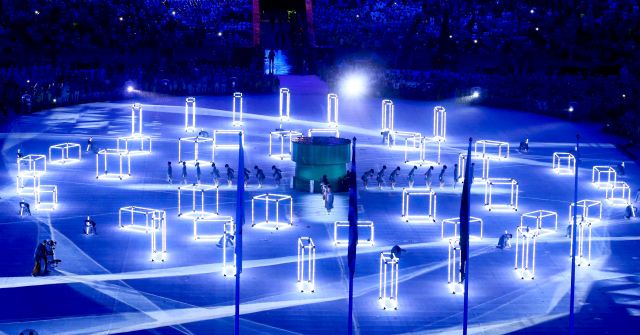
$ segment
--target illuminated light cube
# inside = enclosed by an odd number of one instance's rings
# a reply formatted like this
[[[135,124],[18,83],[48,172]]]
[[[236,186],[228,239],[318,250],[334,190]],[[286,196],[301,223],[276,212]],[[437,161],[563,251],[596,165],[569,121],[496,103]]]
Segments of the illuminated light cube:
[[[421,133],[417,132],[399,131],[394,130],[389,133],[389,139],[387,143],[389,147],[397,147],[396,143],[398,139],[408,139],[412,146],[412,148],[419,148],[421,141],[422,137]]]
[[[197,184],[195,185],[187,185],[178,187],[178,216],[183,218],[192,219],[201,219],[210,218],[219,214],[219,190],[218,186],[214,186],[202,184]],[[205,207],[205,195],[210,192],[215,191],[215,210],[208,207],[210,206]],[[181,200],[184,192],[191,193],[191,210],[183,210],[183,205]],[[200,198],[200,205],[198,210],[198,203],[197,198],[199,194]]]
[[[213,155],[212,161],[215,161],[215,153],[216,149],[226,149],[239,150],[238,135],[242,135],[241,136],[242,143],[244,147],[244,130],[221,130],[213,130]],[[221,137],[227,137],[230,138],[226,141],[221,139]]]
[[[489,178],[490,164],[490,160],[488,157],[472,153],[472,164],[477,162],[476,161],[481,159],[482,164],[476,164],[472,166],[475,166],[481,165],[482,169],[480,179],[485,181]],[[465,172],[467,157],[467,153],[460,153],[458,156],[458,176],[460,181],[464,183],[465,175],[464,177]],[[473,175],[475,180],[476,178],[475,170]]]
[[[383,310],[390,309],[398,310],[398,286],[399,264],[399,259],[389,252],[382,252],[380,255],[380,264],[379,287],[379,304]]]
[[[517,182],[515,179],[507,178],[488,178],[485,184],[485,202],[484,204],[486,209],[490,211],[494,209],[507,209],[517,211],[518,209],[518,193],[519,187]],[[508,202],[496,203],[493,198],[495,193],[494,188],[505,188],[508,187],[510,196]]]
[[[539,229],[529,229],[529,227],[521,226],[517,228],[516,237],[515,264],[514,268],[521,279],[529,279],[533,280],[535,276],[536,242],[539,235]]]
[[[339,124],[338,121],[338,98],[337,94],[333,93],[329,93],[327,96],[327,118],[328,126],[333,128],[337,128]]]
[[[552,162],[552,169],[554,173],[561,175],[571,175],[575,174],[576,164],[576,160],[574,155],[570,153],[564,152],[554,152]]]
[[[234,92],[233,95],[232,118],[232,124],[234,127],[238,127],[243,125],[243,97],[242,93],[238,92]]]
[[[35,192],[35,209],[43,211],[52,211],[57,209],[58,203],[58,190],[56,185],[38,185]]]
[[[297,276],[297,287],[300,292],[315,292],[315,274],[316,252],[315,245],[311,237],[300,237],[298,240]],[[305,263],[307,268],[305,270]]]
[[[437,200],[436,193],[431,190],[420,190],[403,188],[402,197],[402,217],[405,222],[436,222],[436,208]],[[416,211],[416,214],[412,214],[410,210],[410,201],[412,197],[424,197],[428,199],[428,205]]]
[[[281,124],[290,120],[290,90],[287,88],[280,88],[279,95],[279,119]]]
[[[46,165],[47,157],[44,155],[34,154],[30,154],[17,159],[18,175],[22,176],[37,175],[41,175],[46,172],[47,164]]]
[[[160,260],[164,262],[166,260],[167,246],[166,239],[167,229],[166,231],[167,223],[166,212],[163,210],[134,206],[127,206],[119,209],[119,228],[131,231],[148,233],[151,232],[151,261]],[[157,233],[161,233],[161,249],[158,251],[157,244]],[[129,224],[123,224],[123,215],[126,215],[125,221],[129,220]],[[144,227],[141,221],[144,216]]]
[[[96,154],[96,179],[117,179],[121,180],[130,176],[131,174],[131,162],[130,155],[125,151],[114,149],[100,149]],[[118,168],[116,173],[109,172],[108,166],[109,156],[117,158],[119,163]],[[99,163],[102,156],[104,170],[100,171]]]
[[[585,219],[585,220],[578,221],[577,230],[577,241],[576,264],[581,267],[585,262],[587,266],[591,266],[591,253],[592,231],[593,222]],[[573,252],[573,238],[574,230],[572,226],[571,231],[571,241],[570,252],[569,256],[571,257]],[[585,238],[587,243],[587,254],[585,255],[584,245],[585,243]]]
[[[269,157],[279,158],[281,160],[287,159],[291,159],[293,139],[302,136],[302,133],[297,131],[291,131],[279,130],[270,132],[269,139]],[[279,154],[273,152],[272,143],[274,138],[279,141],[280,147]],[[288,148],[285,152],[285,139],[287,139],[288,146],[286,147]]]
[[[236,275],[236,269],[237,257],[235,251],[235,224],[233,220],[232,220],[225,223],[223,227],[223,235],[224,239],[223,244],[223,264],[222,273],[224,277]],[[232,240],[233,242],[231,247],[227,246],[227,240]],[[228,261],[232,259],[232,263]]]
[[[630,200],[631,196],[630,186],[625,182],[617,181],[613,183],[613,187],[609,187],[605,189],[606,193],[606,198],[610,204],[615,205],[627,205],[632,204]]]
[[[196,101],[195,97],[187,97],[185,103],[185,114],[184,112],[185,120],[185,131],[190,132],[196,132]]]
[[[82,154],[82,148],[80,144],[72,143],[63,143],[49,146],[49,163],[57,164],[61,164],[77,162],[81,160]]]
[[[441,239],[450,238],[444,236],[445,225],[449,225],[449,224],[453,225],[454,229],[452,238],[458,238],[458,227],[460,224],[460,217],[455,217],[453,218],[448,218],[441,221]],[[479,231],[479,235],[472,235],[470,231],[470,238],[474,238],[481,239],[483,238],[483,220],[480,218],[471,216],[469,221],[470,229],[472,224],[479,224],[480,229]]]
[[[497,160],[504,160],[509,158],[509,143],[500,141],[488,140],[480,140],[475,143],[474,149],[474,153],[490,159]]]
[[[558,216],[556,212],[545,210],[537,210],[522,214],[521,217],[520,227],[526,227],[530,226],[535,226],[535,229],[539,230],[546,229],[543,226],[543,222],[547,221],[551,221],[553,224],[555,232],[558,230]]]
[[[131,136],[137,135],[141,135],[143,134],[142,130],[143,118],[142,109],[142,105],[139,103],[134,103],[131,107]],[[136,125],[137,122],[137,127]]]
[[[592,171],[592,181],[593,185],[599,189],[604,188],[609,188],[613,187],[616,181],[617,177],[616,172],[614,168],[610,166],[593,166]]]
[[[31,173],[33,174],[28,174],[18,175],[16,182],[17,187],[16,191],[18,195],[27,194],[31,194],[35,195],[37,189],[40,184],[40,175],[35,173]]]
[[[209,216],[207,217],[195,217],[193,220],[193,232],[194,240],[198,241],[213,241],[217,242],[224,233],[226,230],[226,224],[233,224],[233,218],[229,216]],[[211,234],[202,233],[203,225],[210,226],[215,226],[219,228],[219,225],[223,225],[223,234]]]
[[[339,130],[336,128],[313,128],[308,130],[308,137],[320,136],[331,137],[339,137],[340,135]]]
[[[358,246],[373,246],[375,241],[374,240],[375,236],[374,225],[374,221],[360,221],[360,219],[357,223],[358,229]],[[349,240],[349,221],[334,221],[334,246],[348,246]],[[364,234],[364,230],[368,230],[368,234]]]
[[[136,134],[136,135],[124,137],[118,137],[117,142],[116,151],[124,151],[131,155],[139,155],[150,154],[152,150],[152,140],[150,136]]]
[[[178,143],[178,161],[180,165],[183,161],[188,163],[186,164],[191,164],[195,165],[196,162],[206,162],[208,163],[213,162],[214,152],[213,145],[214,141],[213,138],[205,137],[185,137],[183,138],[179,138]],[[194,143],[194,156],[192,160],[183,159],[183,153],[182,144],[183,142],[188,143]],[[211,142],[211,160],[200,160],[200,144],[206,144]]]
[[[464,292],[464,288],[461,269],[461,250],[459,238],[450,238],[448,248],[447,273],[448,289],[450,293],[455,294]]]
[[[394,105],[392,100],[387,99],[382,100],[382,105],[381,109],[382,119],[381,132],[392,132],[394,129]]]
[[[404,147],[405,163],[411,165],[423,166],[424,165],[441,165],[441,141],[436,140],[432,138],[425,137],[421,137],[417,149],[414,146],[414,139],[411,137],[406,137]],[[435,146],[435,156],[433,160],[427,160],[427,147],[432,144]],[[411,160],[409,155],[416,152],[418,153],[418,160]]]
[[[436,106],[433,111],[433,135],[434,139],[436,139],[443,142],[446,138],[446,109],[441,106]]]
[[[579,212],[577,212],[578,220],[582,218],[585,220],[594,221],[592,222],[600,221],[602,217],[602,202],[595,200],[579,200],[577,205]],[[571,203],[569,210],[569,218],[568,222],[571,224],[573,221],[573,211],[575,204]]]
[[[252,227],[259,226],[265,226],[274,225],[276,230],[279,230],[281,225],[287,225],[293,226],[293,210],[292,197],[288,195],[272,194],[267,193],[265,194],[257,195],[252,197],[252,214],[251,219],[252,223]],[[256,201],[260,202],[264,202],[265,212],[264,221],[256,221],[255,214],[255,205]],[[289,202],[289,218],[288,222],[284,221],[280,221],[280,204]],[[275,205],[275,221],[270,220],[269,213],[269,206],[271,202]]]

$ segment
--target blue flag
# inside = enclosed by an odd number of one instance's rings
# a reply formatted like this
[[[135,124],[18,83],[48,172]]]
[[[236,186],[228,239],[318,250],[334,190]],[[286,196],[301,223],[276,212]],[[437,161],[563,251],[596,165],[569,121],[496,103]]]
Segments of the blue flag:
[[[472,182],[471,163],[471,154],[472,138],[469,138],[469,142],[465,165],[464,176],[464,183],[462,192],[460,212],[460,243],[461,257],[460,255],[461,264],[460,269],[462,278],[464,282],[464,300],[463,323],[463,335],[467,335],[468,311],[468,285],[469,263],[469,232],[470,210],[470,193]]]
[[[349,182],[349,210],[348,214],[349,228],[348,258],[349,276],[349,295],[348,318],[348,334],[352,334],[353,328],[353,319],[352,315],[353,311],[353,282],[356,264],[356,252],[358,240],[357,189],[356,158],[356,139],[354,136],[352,143],[352,148],[351,169],[348,173],[347,178]]]
[[[240,303],[240,275],[242,271],[242,260],[243,256],[242,249],[242,229],[244,222],[244,155],[243,148],[242,133],[239,134],[239,149],[238,172],[237,188],[236,207],[235,230],[235,239],[236,268],[235,307],[234,334],[240,334],[239,325],[240,313],[239,309]]]

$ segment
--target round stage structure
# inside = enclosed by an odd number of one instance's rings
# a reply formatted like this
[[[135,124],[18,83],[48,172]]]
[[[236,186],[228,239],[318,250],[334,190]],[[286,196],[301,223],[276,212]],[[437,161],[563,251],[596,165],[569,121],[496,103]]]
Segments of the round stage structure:
[[[314,192],[319,193],[321,189],[320,185],[323,175],[326,175],[333,192],[343,192],[348,190],[348,185],[345,185],[343,181],[347,173],[347,165],[351,160],[351,140],[342,138],[330,137],[300,137],[293,140],[292,155],[292,159],[296,164],[294,180],[294,188],[301,191],[309,192],[310,188],[310,181],[314,180]]]

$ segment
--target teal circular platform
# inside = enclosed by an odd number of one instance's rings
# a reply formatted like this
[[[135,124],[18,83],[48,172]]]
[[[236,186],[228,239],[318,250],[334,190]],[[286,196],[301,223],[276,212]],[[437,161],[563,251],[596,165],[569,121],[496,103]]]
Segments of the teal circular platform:
[[[309,192],[310,188],[310,180],[314,180],[314,192],[320,192],[320,185],[323,175],[326,175],[333,192],[342,192],[347,190],[347,186],[343,184],[343,180],[347,173],[347,165],[351,159],[351,140],[347,139],[331,137],[300,137],[293,140],[292,155],[292,159],[296,164],[294,180],[294,188],[301,191]]]

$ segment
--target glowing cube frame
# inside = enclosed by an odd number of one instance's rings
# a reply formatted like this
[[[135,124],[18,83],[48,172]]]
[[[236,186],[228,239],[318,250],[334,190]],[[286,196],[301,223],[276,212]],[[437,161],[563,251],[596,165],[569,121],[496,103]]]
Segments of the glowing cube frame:
[[[167,249],[167,222],[166,211],[156,209],[134,206],[128,206],[119,208],[119,227],[122,229],[139,232],[151,233],[151,262],[160,259],[163,263],[166,259]],[[145,226],[136,225],[135,214],[145,215]],[[123,225],[122,214],[130,214],[130,223],[127,225]],[[161,235],[161,249],[158,251],[157,244],[157,232],[159,231]]]
[[[297,245],[297,287],[300,292],[308,291],[312,293],[315,292],[315,284],[316,250],[313,240],[309,237],[299,237]],[[305,262],[307,266],[305,273]]]
[[[114,175],[120,180],[131,176],[131,156],[125,151],[114,149],[100,149],[96,154],[96,179],[104,178],[105,179],[110,178],[111,174],[108,173],[108,156],[117,156],[119,163],[119,168],[118,173]],[[100,173],[99,168],[100,157],[103,157],[104,165],[104,172]],[[126,159],[126,174],[123,166]]]
[[[216,149],[227,149],[238,150],[239,146],[237,136],[240,136],[244,147],[244,130],[236,130],[232,129],[230,130],[226,130],[216,129],[218,130],[213,130],[212,161],[215,161],[215,155]],[[220,143],[220,135],[236,135],[231,143]]]
[[[183,218],[192,219],[204,219],[219,215],[219,187],[210,185],[200,184],[196,184],[194,185],[187,185],[178,187],[178,216]],[[205,194],[215,189],[215,195],[216,201],[215,208],[215,212],[207,211],[205,209]],[[190,190],[192,197],[192,207],[190,212],[182,210],[183,205],[181,200],[183,191],[189,192]],[[200,209],[197,208],[197,195],[200,194]]]
[[[134,103],[131,107],[131,136],[139,135],[143,134],[142,130],[143,118],[143,113],[142,105],[139,103]],[[136,127],[136,120],[138,124],[138,127]]]
[[[236,275],[236,270],[237,256],[235,250],[235,232],[236,228],[233,220],[224,223],[223,229],[223,238],[224,236],[223,245],[223,267],[222,272],[224,277]],[[230,237],[234,237],[234,241],[233,245],[234,247],[229,250],[227,246],[227,241]],[[234,260],[232,262],[228,262],[229,257]],[[228,253],[232,253],[232,257],[229,256]]]
[[[389,252],[381,252],[380,257],[379,291],[379,303],[383,310],[390,309],[398,310],[398,291],[399,259]]]
[[[178,163],[186,162],[189,164],[194,164],[197,162],[206,162],[208,163],[213,162],[214,152],[213,145],[214,142],[213,138],[205,137],[185,137],[183,138],[179,138],[178,143]],[[194,143],[194,160],[183,160],[182,149],[182,142],[187,142]],[[203,143],[209,143],[209,141],[212,145],[211,146],[212,153],[211,160],[204,161],[199,159],[200,149],[200,144]]]
[[[455,217],[453,218],[449,218],[441,220],[441,237],[443,240],[447,238],[452,238],[450,237],[445,237],[444,235],[445,225],[449,224],[453,225],[454,229],[454,233],[452,237],[453,238],[457,238],[458,228],[460,224],[460,217]],[[483,219],[476,217],[470,216],[469,221],[470,226],[475,223],[479,223],[480,228],[480,232],[479,236],[471,235],[470,234],[470,238],[477,238],[481,240],[483,239]]]
[[[553,220],[554,230],[557,231],[558,229],[558,216],[556,212],[545,210],[537,210],[522,214],[521,217],[520,227],[524,227],[529,225],[527,223],[533,220],[535,224],[536,230],[540,230],[545,229],[543,226],[543,222],[546,221],[545,219],[549,218]]]
[[[515,179],[509,178],[488,178],[485,184],[485,190],[484,194],[485,202],[484,204],[485,208],[491,211],[494,209],[511,209],[517,212],[518,208],[518,195],[519,187],[518,183]],[[508,184],[510,187],[510,198],[509,203],[499,204],[495,204],[493,201],[493,186],[503,186]]]
[[[279,93],[279,117],[280,123],[282,123],[290,120],[290,90],[287,88],[280,88]]]
[[[614,168],[610,166],[593,166],[592,171],[592,184],[599,189],[604,188],[609,188],[613,187],[616,181],[617,177],[616,172]]]
[[[392,132],[394,129],[394,105],[391,99],[383,99],[382,102],[381,113],[382,123],[381,128],[381,132]]]
[[[313,128],[308,130],[308,137],[318,136],[320,134],[331,134],[335,137],[340,137],[339,129],[335,128]]]
[[[552,171],[559,175],[571,175],[575,174],[576,166],[576,160],[574,155],[570,153],[564,152],[554,152],[552,162]]]
[[[578,200],[577,207],[581,208],[581,212],[576,213],[585,220],[594,221],[592,222],[600,221],[602,217],[602,201],[585,199],[583,200]],[[576,204],[572,203],[569,208],[569,219],[568,221],[571,225],[573,221],[573,210]],[[593,212],[593,208],[597,206],[597,214]]]
[[[593,222],[586,219],[582,221],[578,221],[577,229],[577,242],[578,248],[576,252],[576,264],[579,266],[583,265],[586,261],[588,267],[591,265],[591,252],[592,234],[592,230]],[[571,226],[571,235],[570,252],[569,256],[572,257],[573,251],[573,238],[574,230]],[[587,241],[587,257],[585,258],[584,244],[585,240],[585,230],[588,230]]]
[[[449,292],[453,294],[460,293],[464,293],[464,287],[462,279],[461,266],[461,251],[460,242],[459,238],[455,237],[448,240],[448,249],[447,272],[447,278],[448,288]]]
[[[332,128],[337,128],[339,124],[338,119],[339,114],[338,113],[338,98],[337,94],[333,93],[329,93],[327,96],[327,118],[328,126]]]
[[[198,226],[202,226],[204,224],[211,224],[213,225],[222,223],[223,227],[223,234],[225,230],[227,223],[233,223],[233,218],[229,216],[221,216],[215,215],[217,216],[197,217],[193,218],[193,234],[194,240],[199,241],[218,241],[221,235],[217,234],[207,234],[199,233]]]
[[[519,226],[516,231],[516,239],[515,262],[514,268],[521,279],[529,279],[533,280],[535,277],[536,246],[536,244],[539,233],[539,229],[530,229],[524,226]],[[530,251],[530,245],[532,245],[531,252]]]
[[[18,175],[16,181],[16,193],[20,195],[25,194],[31,194],[35,195],[37,189],[40,184],[40,175],[35,173],[30,174],[26,174]],[[31,181],[30,186],[27,186],[26,182],[27,180]]]
[[[270,132],[269,137],[269,157],[279,158],[281,160],[290,159],[292,154],[292,147],[293,139],[302,136],[302,133],[297,131],[291,131],[279,130]],[[280,154],[273,154],[272,143],[274,136],[276,139],[280,139]],[[288,138],[288,149],[285,153],[285,138]]]
[[[238,92],[234,92],[233,95],[232,118],[232,124],[234,127],[238,127],[243,125],[243,97],[242,93]]]
[[[118,137],[116,144],[117,144],[116,149],[118,151],[124,151],[131,155],[139,155],[150,154],[152,151],[152,140],[150,136],[139,134],[123,137]],[[130,146],[129,142],[135,142],[139,145],[136,149],[130,150]],[[125,145],[122,148],[121,142]],[[145,148],[145,143],[147,144]]]
[[[185,125],[184,127],[186,132],[192,132],[196,131],[196,101],[195,97],[187,97],[185,100],[185,114],[184,112],[185,120]]]
[[[505,160],[509,158],[509,143],[500,141],[490,140],[480,140],[475,143],[474,148],[474,153],[490,159],[499,160]],[[496,152],[492,153],[487,150],[493,148],[498,150]],[[479,145],[481,149],[479,152]]]
[[[433,135],[434,139],[436,139],[443,142],[446,138],[446,109],[442,106],[436,106],[433,111]]]
[[[490,160],[488,157],[472,153],[472,160],[479,159],[482,161],[482,169],[481,180],[485,180],[485,181],[489,179],[490,164]],[[458,177],[461,182],[464,183],[465,176],[465,172],[467,157],[467,153],[460,153],[458,156]],[[474,172],[474,180],[476,179]],[[472,161],[472,165],[474,162]]]
[[[19,176],[40,175],[46,173],[47,167],[47,158],[45,155],[35,154],[30,154],[25,156],[24,156],[17,159],[18,173]],[[22,166],[23,164],[28,166],[26,172]]]
[[[421,137],[418,146],[418,152],[419,156],[417,160],[409,160],[409,154],[416,151],[415,145],[413,142],[410,146],[409,143],[414,141],[414,138],[406,137],[405,140],[404,149],[404,153],[405,163],[409,165],[415,165],[419,166],[428,165],[441,165],[441,144],[442,142],[436,139],[427,137]],[[427,143],[435,143],[437,147],[436,155],[435,160],[431,161],[426,159],[427,153]]]
[[[357,221],[358,231],[358,245],[363,246],[373,246],[375,242],[375,227],[373,221],[359,220]],[[334,246],[348,246],[348,237],[349,221],[334,221]],[[369,230],[368,239],[361,239],[361,236],[364,236],[361,231],[363,229]],[[346,238],[341,238],[342,234],[338,232],[343,230],[347,230]]]
[[[398,138],[407,139],[412,144],[412,148],[420,148],[420,145],[422,137],[421,133],[417,132],[399,131],[394,130],[389,133],[388,147],[397,147],[396,143]]]
[[[275,229],[279,230],[280,226],[284,224],[286,226],[287,222],[280,222],[279,211],[280,203],[288,201],[290,205],[289,212],[289,220],[288,225],[293,226],[293,203],[291,195],[271,194],[267,193],[258,195],[252,197],[251,204],[252,215],[251,216],[252,227],[260,225],[270,225],[269,214],[269,203],[275,203],[276,212],[276,216],[274,224],[275,224]],[[255,215],[255,201],[264,201],[265,205],[265,221],[256,222]]]
[[[38,185],[35,192],[35,209],[43,211],[52,211],[57,209],[58,203],[58,189],[56,185]],[[49,201],[41,199],[43,194],[52,194]]]
[[[605,189],[606,193],[605,194],[606,201],[607,199],[611,205],[627,205],[631,204],[631,193],[630,186],[625,182],[617,181],[612,184],[612,186]]]
[[[402,195],[402,211],[401,216],[405,222],[436,222],[436,214],[437,197],[436,193],[431,190],[425,190],[411,189],[403,188]],[[422,196],[428,198],[428,207],[424,215],[412,215],[410,211],[410,200],[412,196]]]
[[[49,154],[49,163],[54,164],[63,164],[77,162],[81,160],[82,156],[82,148],[80,144],[74,143],[61,143],[61,144],[50,145],[48,152]],[[73,152],[74,154],[72,157],[69,152]],[[54,156],[54,153],[60,154]]]

